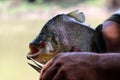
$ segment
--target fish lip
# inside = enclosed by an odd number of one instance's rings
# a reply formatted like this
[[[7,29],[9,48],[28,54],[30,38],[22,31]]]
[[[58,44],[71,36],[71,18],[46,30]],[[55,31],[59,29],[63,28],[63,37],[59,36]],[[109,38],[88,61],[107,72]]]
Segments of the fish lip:
[[[44,56],[43,58],[41,54],[42,54],[42,51],[39,51],[39,52],[32,54],[29,52],[26,57],[27,57],[28,60],[30,60],[29,56],[30,57],[43,64],[44,64],[48,61],[45,59],[44,60]],[[40,61],[39,59],[40,57]]]
[[[38,53],[31,54],[31,53],[30,51],[27,55],[27,57],[35,57],[41,53],[36,52]]]
[[[39,52],[33,53],[29,52],[26,57],[29,59],[30,56],[32,58],[35,59],[39,58],[40,55],[44,53],[42,50],[37,51]],[[53,54],[49,54],[45,52],[46,54],[50,55],[54,55]],[[40,58],[43,59],[45,59],[41,56]],[[51,52],[53,51],[49,52],[49,53],[53,53]]]
[[[29,52],[27,55],[28,59],[30,56],[32,58],[36,57],[43,52],[40,50],[38,52],[34,53]]]

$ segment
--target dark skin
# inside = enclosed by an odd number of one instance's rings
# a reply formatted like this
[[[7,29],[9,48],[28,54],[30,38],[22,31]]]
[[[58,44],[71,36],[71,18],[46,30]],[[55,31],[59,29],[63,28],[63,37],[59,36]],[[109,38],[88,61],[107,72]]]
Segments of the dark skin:
[[[106,21],[103,25],[103,31],[102,29],[104,39],[106,44],[107,52],[120,52],[120,24],[117,23],[112,21]]]
[[[54,58],[47,62],[43,68],[41,74],[40,80],[120,80],[120,54],[117,53],[120,53],[120,42],[119,44],[120,38],[120,25],[118,23],[111,21],[107,21],[103,23],[103,30],[102,28],[103,37],[105,41],[106,45],[106,54],[100,54],[89,52],[74,52],[63,54],[59,54]]]

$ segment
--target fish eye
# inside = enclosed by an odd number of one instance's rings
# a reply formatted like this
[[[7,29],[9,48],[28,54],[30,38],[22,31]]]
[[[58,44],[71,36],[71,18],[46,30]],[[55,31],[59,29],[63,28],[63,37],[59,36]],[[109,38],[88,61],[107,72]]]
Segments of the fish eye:
[[[46,42],[40,42],[39,45],[40,48],[45,48],[46,46]]]

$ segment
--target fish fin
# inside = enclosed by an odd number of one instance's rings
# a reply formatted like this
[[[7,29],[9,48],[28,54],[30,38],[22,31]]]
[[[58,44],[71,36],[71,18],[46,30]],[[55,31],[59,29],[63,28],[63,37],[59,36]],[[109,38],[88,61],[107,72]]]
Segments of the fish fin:
[[[85,22],[85,16],[83,12],[79,12],[79,10],[75,10],[67,14],[68,15],[74,18],[80,22],[83,22],[81,23]]]

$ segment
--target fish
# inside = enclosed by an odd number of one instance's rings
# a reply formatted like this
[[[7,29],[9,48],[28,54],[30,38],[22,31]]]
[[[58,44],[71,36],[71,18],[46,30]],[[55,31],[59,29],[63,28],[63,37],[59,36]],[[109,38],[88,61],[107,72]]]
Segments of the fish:
[[[44,64],[48,61],[55,56],[60,53],[67,52],[80,52],[78,51],[92,52],[97,50],[96,47],[94,36],[96,32],[90,25],[85,22],[85,16],[83,12],[78,12],[80,11],[76,10],[66,14],[59,14],[55,16],[46,23],[42,28],[39,33],[35,38],[34,40],[30,42],[29,47],[30,50],[28,54],[27,55],[28,60],[30,56],[32,58],[34,59],[40,63]]]

